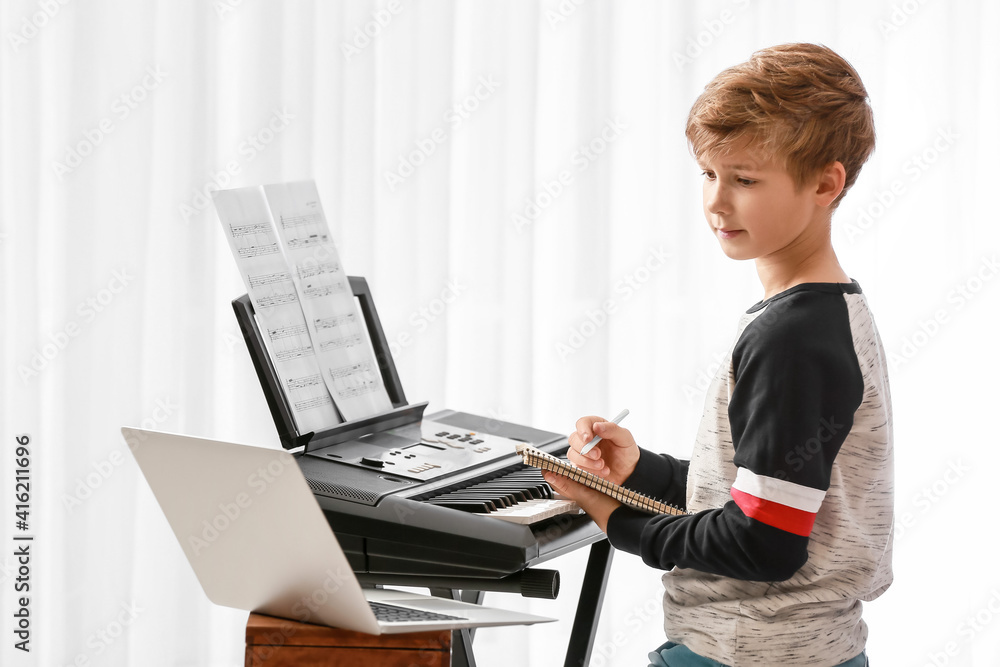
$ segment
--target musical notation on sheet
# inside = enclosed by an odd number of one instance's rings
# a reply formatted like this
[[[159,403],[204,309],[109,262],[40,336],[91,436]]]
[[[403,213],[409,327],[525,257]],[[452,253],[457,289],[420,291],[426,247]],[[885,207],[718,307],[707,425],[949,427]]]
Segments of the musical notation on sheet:
[[[302,249],[314,245],[325,244],[329,242],[329,237],[325,234],[313,234],[305,236],[288,238],[287,245],[290,249]]]
[[[244,259],[267,255],[271,255],[279,253],[279,249],[277,244],[268,244],[258,245],[248,244],[241,247],[237,250],[238,257]]]
[[[341,272],[341,268],[338,264],[331,262],[318,263],[318,262],[312,265],[306,264],[298,266],[299,277],[304,280],[308,278],[325,274],[333,274]]]
[[[287,388],[291,390],[314,386],[322,383],[322,377],[318,374],[296,378],[291,378],[285,383]]]
[[[229,244],[254,307],[258,325],[266,334],[264,342],[277,374],[284,387],[296,426],[300,432],[320,431],[335,425],[341,421],[323,377],[324,372],[320,365],[303,311],[299,303],[300,297],[274,227],[273,218],[262,187],[213,192],[213,199]]]
[[[267,330],[268,336],[272,341],[293,336],[307,335],[307,328],[304,322],[302,324],[289,326],[279,327]]]
[[[351,325],[356,321],[354,313],[345,313],[317,319],[314,322],[317,329],[335,328],[344,325]]]
[[[292,275],[292,281],[299,296],[299,305],[304,313],[324,381],[340,413],[348,420],[358,419],[390,410],[392,406],[373,356],[367,330],[357,313],[357,307],[319,201],[315,183],[306,181],[264,186],[264,192],[272,217],[276,221],[275,230]]]
[[[343,281],[338,281],[326,284],[305,284],[303,291],[304,296],[309,299],[320,298],[332,295],[336,293],[345,292],[347,288],[347,283]]]
[[[288,361],[296,359],[300,359],[315,354],[311,344],[302,346],[279,349],[274,352],[273,358],[278,361]]]
[[[379,377],[372,361],[367,361],[330,370],[330,376],[337,381],[337,395],[343,399],[356,399],[377,390],[379,385],[376,379]]]
[[[377,386],[375,382],[366,382],[344,387],[338,390],[338,396],[343,399],[357,399],[377,390]]]
[[[248,224],[236,225],[230,225],[230,232],[232,237],[236,239],[241,239],[245,237],[259,234],[269,238],[273,238],[269,221],[262,221]]]
[[[254,301],[256,310],[271,308],[277,306],[296,302],[298,298],[297,294],[293,291],[264,295],[259,297]]]
[[[362,341],[362,337],[359,332],[338,338],[322,342],[319,347],[320,351],[324,352],[329,350],[358,344]]]
[[[248,284],[253,287],[259,287],[286,282],[291,283],[291,277],[287,271],[279,272],[256,275],[251,275],[247,276]]]
[[[312,212],[299,215],[281,215],[279,218],[281,226],[286,229],[292,228],[297,226],[314,225],[325,225],[325,222],[319,212]]]
[[[371,361],[359,363],[330,369],[330,375],[335,379],[340,379],[356,375],[369,373],[373,368]]]
[[[294,402],[293,405],[298,411],[302,412],[312,410],[327,408],[333,409],[333,402],[331,396],[327,393],[320,395]]]

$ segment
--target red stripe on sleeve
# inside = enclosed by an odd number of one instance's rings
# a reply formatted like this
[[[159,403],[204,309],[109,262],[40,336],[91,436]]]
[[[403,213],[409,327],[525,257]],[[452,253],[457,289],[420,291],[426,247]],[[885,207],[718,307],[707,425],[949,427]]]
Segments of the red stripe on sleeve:
[[[776,528],[798,535],[808,537],[811,532],[815,520],[816,514],[757,497],[732,488],[731,494],[738,507],[749,517]]]

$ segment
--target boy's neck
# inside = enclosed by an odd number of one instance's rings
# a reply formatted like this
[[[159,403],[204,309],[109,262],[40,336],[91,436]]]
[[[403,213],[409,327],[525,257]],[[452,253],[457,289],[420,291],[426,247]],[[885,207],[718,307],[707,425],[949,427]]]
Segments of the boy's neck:
[[[757,257],[755,261],[758,276],[765,291],[765,300],[798,284],[814,282],[846,283],[852,281],[840,265],[832,246],[829,223],[825,225],[814,225],[793,243],[777,252],[767,256]]]

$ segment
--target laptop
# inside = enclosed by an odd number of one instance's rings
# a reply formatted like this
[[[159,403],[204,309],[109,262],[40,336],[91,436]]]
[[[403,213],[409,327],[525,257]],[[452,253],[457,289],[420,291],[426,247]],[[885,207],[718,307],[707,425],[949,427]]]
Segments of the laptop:
[[[220,605],[310,623],[374,634],[400,633],[549,622],[555,619],[396,590],[362,588],[293,456],[284,451],[123,426],[122,433],[209,600]]]

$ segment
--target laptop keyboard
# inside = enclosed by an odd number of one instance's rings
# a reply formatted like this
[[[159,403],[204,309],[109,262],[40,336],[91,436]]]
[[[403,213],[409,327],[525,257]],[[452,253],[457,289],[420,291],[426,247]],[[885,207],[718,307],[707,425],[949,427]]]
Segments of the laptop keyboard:
[[[462,617],[448,615],[427,611],[402,607],[369,601],[370,606],[378,621],[391,623],[419,621],[460,620],[467,620]]]

